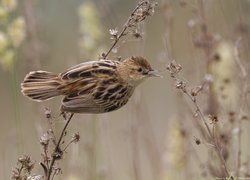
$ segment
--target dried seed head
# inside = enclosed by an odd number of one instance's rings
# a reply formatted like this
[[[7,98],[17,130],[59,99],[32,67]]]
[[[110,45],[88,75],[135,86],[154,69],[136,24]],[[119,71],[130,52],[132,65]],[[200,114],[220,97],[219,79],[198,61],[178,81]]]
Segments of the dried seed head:
[[[191,89],[191,93],[189,93],[193,96],[197,96],[200,91],[202,90],[202,86],[196,86],[198,87],[193,87],[195,88]]]
[[[50,138],[48,134],[49,133],[47,133],[43,134],[40,138],[40,144],[43,146],[48,146]]]
[[[214,115],[208,115],[208,119],[209,118],[211,124],[214,124],[218,122],[218,117]]]
[[[31,158],[30,157],[26,155],[22,155],[22,156],[18,158],[18,162],[22,164],[29,164],[31,162]]]
[[[182,90],[185,94],[187,92],[186,87],[186,83],[185,82],[180,80],[176,80],[175,88],[176,86],[176,88]]]
[[[18,158],[18,163],[19,163],[21,164],[23,169],[24,169],[29,173],[31,172],[34,167],[34,163],[35,164],[31,159],[30,157],[26,155],[22,155],[22,156]]]
[[[142,37],[142,33],[138,32],[137,28],[136,30],[132,32],[133,36],[137,39],[141,38],[139,39],[141,39]]]
[[[49,108],[45,108],[45,117],[49,119],[50,117],[51,119],[51,110]]]
[[[61,159],[63,155],[63,151],[59,148],[54,152],[53,151],[52,157],[56,160],[57,160]]]
[[[201,140],[199,138],[195,137],[194,136],[194,140],[196,144],[196,145],[200,145],[201,144]]]
[[[44,178],[44,176],[40,175],[31,175],[33,176],[29,176],[28,175],[27,180],[43,180]]]
[[[18,180],[22,179],[22,175],[20,174],[19,169],[13,169],[12,171],[12,175],[11,179],[16,180]]]
[[[197,92],[193,89],[191,91],[191,95],[193,96],[197,96]]]
[[[98,59],[105,59],[106,55],[107,54],[103,52],[101,55],[102,56]]]
[[[79,132],[75,133],[74,134],[72,137],[72,142],[76,142],[75,143],[79,142],[80,138]]]
[[[214,78],[213,79],[213,75],[209,74],[207,74],[204,76],[204,80],[206,83],[210,83],[213,82]]]
[[[116,29],[109,29],[109,32],[111,36],[111,39],[117,39],[118,37],[118,30]]]
[[[152,16],[154,13],[154,8],[159,4],[155,3],[151,3],[147,1],[142,1],[144,2],[139,3],[137,8],[131,15],[127,25],[129,27],[136,27],[138,24],[139,23],[146,19],[148,16]]]
[[[171,61],[168,65],[167,63],[166,69],[170,72],[170,74],[174,76],[180,72],[182,68],[180,64],[177,64],[175,60]]]
[[[182,89],[183,85],[184,82],[182,81],[177,81],[175,87],[178,89]]]

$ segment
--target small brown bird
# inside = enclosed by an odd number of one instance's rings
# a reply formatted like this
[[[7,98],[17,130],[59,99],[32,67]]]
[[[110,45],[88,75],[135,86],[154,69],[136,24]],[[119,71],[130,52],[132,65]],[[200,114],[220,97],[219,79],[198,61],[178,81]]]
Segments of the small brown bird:
[[[23,95],[40,102],[47,100],[59,95],[64,95],[62,102],[61,110],[63,111],[75,113],[103,113],[112,111],[120,108],[127,103],[135,88],[144,80],[149,77],[155,76],[159,76],[156,71],[153,70],[145,58],[137,56],[139,57],[134,57],[128,58],[123,61],[105,60],[85,62],[75,66],[59,74],[43,71],[34,71],[27,74],[21,86]]]

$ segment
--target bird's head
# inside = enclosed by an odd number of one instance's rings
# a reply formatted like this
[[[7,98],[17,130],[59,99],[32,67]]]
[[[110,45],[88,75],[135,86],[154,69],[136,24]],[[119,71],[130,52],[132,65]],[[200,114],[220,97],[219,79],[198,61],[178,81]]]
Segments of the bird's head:
[[[160,75],[156,72],[158,71],[153,70],[151,66],[148,61],[144,58],[139,56],[136,57],[132,56],[132,57],[125,59],[120,65],[118,71],[123,79],[130,84],[134,86],[138,85],[139,84],[144,80],[149,77],[160,77]]]

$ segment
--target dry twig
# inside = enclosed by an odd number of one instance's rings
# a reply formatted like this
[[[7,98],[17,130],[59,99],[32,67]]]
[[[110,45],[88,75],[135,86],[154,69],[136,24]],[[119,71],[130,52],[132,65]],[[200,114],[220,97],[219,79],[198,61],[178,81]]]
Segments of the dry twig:
[[[178,64],[174,61],[173,61],[169,63],[166,68],[170,74],[171,78],[174,80],[176,88],[181,90],[192,102],[196,110],[195,109],[195,114],[197,114],[203,122],[207,133],[208,140],[207,140],[210,145],[211,143],[213,148],[214,147],[217,154],[219,158],[223,172],[223,173],[225,177],[230,177],[229,172],[227,168],[225,160],[222,153],[223,150],[217,137],[215,134],[215,124],[218,123],[214,121],[213,124],[213,132],[210,128],[207,122],[206,121],[205,116],[201,110],[197,102],[196,97],[201,90],[200,89],[202,88],[198,88],[198,90],[194,92],[194,91],[191,90],[191,92],[187,87],[187,83],[181,80],[182,79],[178,77],[178,75],[182,68],[181,65]]]
[[[115,47],[121,38],[125,36],[129,33],[128,30],[130,29],[132,30],[137,27],[140,22],[144,21],[147,17],[152,15],[154,12],[154,7],[158,4],[156,3],[150,3],[150,2],[146,0],[147,1],[141,1],[132,12],[128,19],[124,25],[122,30],[119,34],[118,30],[114,29],[110,29],[110,31],[111,39],[115,39],[113,43],[107,52],[108,53],[103,53],[101,58],[106,59],[107,57],[110,53]],[[141,34],[135,30],[134,31],[134,37],[141,37]]]

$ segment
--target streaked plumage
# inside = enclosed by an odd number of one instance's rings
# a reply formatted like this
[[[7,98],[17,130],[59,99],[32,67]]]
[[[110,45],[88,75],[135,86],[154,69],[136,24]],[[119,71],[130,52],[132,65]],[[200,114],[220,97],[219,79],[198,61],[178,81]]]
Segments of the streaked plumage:
[[[110,60],[105,60],[85,62],[71,68],[60,74],[56,74],[44,71],[34,71],[27,74],[21,86],[22,92],[24,95],[36,101],[44,101],[59,95],[64,95],[62,102],[61,110],[63,111],[77,113],[103,113],[112,111],[118,109],[127,103],[137,85],[141,83],[146,77],[154,76],[158,76],[145,59],[141,57],[131,57],[121,62]]]

